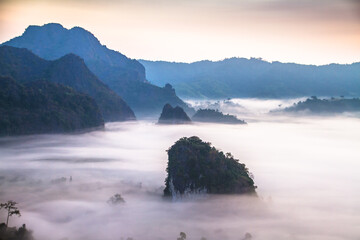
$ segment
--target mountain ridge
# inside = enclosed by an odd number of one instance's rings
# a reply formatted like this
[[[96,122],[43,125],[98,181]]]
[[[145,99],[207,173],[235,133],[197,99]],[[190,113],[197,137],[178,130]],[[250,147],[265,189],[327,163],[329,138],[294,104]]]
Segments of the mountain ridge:
[[[305,65],[293,63],[269,62],[259,58],[234,58],[225,59],[220,61],[211,61],[207,60],[190,63],[184,63],[160,61],[153,61],[139,60],[145,67],[147,72],[148,80],[154,84],[161,85],[167,82],[171,84],[176,88],[179,95],[184,98],[194,99],[203,98],[217,99],[242,97],[251,98],[276,98],[301,97],[314,95],[323,96],[338,96],[342,95],[351,96],[358,96],[360,91],[360,62],[356,62],[351,64],[338,64],[334,63],[326,65]]]
[[[251,58],[241,57],[225,57],[225,58],[217,60],[211,60],[207,59],[189,62],[175,61],[159,60],[155,60],[143,59],[141,58],[136,61],[143,62],[166,63],[177,64],[181,64],[188,65],[200,63],[214,63],[225,62],[231,60],[255,60],[262,61],[268,63],[273,63],[290,64],[306,66],[313,66],[317,67],[333,65],[342,65],[346,66],[347,65],[360,64],[360,61],[356,62],[348,63],[337,63],[333,62],[325,64],[309,64],[305,63],[289,62],[284,62],[276,60],[272,61],[268,60],[265,60],[261,58],[249,57]]]
[[[27,48],[35,54],[47,60],[53,60],[63,56],[69,53],[73,53],[83,58],[86,65],[98,78],[125,100],[137,115],[146,115],[150,114],[155,115],[159,114],[164,104],[168,103],[183,107],[185,111],[193,112],[193,109],[189,108],[186,103],[177,97],[176,93],[169,94],[166,88],[150,84],[147,80],[144,66],[136,60],[128,58],[119,52],[109,49],[104,45],[90,32],[80,27],[76,27],[69,29],[64,28],[61,24],[51,23],[40,26],[30,25],[22,35],[5,42],[1,44],[16,47]]]

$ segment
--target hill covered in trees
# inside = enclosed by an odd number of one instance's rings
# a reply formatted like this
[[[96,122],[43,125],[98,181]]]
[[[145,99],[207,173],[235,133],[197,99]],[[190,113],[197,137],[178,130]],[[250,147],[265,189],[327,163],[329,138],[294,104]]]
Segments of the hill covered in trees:
[[[166,185],[163,195],[175,197],[179,195],[198,193],[223,194],[230,194],[255,193],[256,188],[247,168],[229,153],[225,154],[210,145],[210,143],[204,142],[198,137],[194,136],[189,138],[185,137],[180,139],[172,146],[168,150],[168,156],[167,177],[165,181]]]
[[[158,121],[159,124],[182,124],[191,123],[191,121],[190,119],[186,113],[181,107],[177,106],[173,108],[170,104],[166,104],[163,108],[163,109]]]
[[[299,102],[290,107],[284,109],[285,112],[308,112],[314,114],[322,114],[322,113],[326,114],[333,113],[356,112],[360,112],[360,99],[358,98],[347,99],[343,98],[320,99],[314,96],[303,101]]]
[[[217,110],[209,109],[199,109],[192,118],[193,121],[198,122],[207,122],[216,123],[235,124],[245,124],[247,123],[243,120],[238,119],[236,116],[227,114],[226,115],[221,112]]]
[[[40,80],[45,80],[71,87],[75,90],[93,97],[97,103],[103,116],[106,121],[118,121],[131,120],[135,119],[134,113],[124,101],[115,92],[110,89],[95,76],[87,67],[81,58],[73,54],[69,54],[53,61],[48,61],[37,56],[28,50],[23,48],[22,49],[8,46],[0,46],[0,75],[6,76],[10,76],[20,83],[25,83]]]
[[[163,106],[167,103],[180,106],[186,111],[193,111],[181,99],[176,96],[175,92],[172,88],[164,87],[160,87],[151,84],[146,80],[145,69],[142,64],[135,60],[130,59],[118,52],[109,49],[100,43],[98,39],[91,33],[80,27],[75,27],[71,29],[66,29],[61,24],[51,23],[43,26],[29,26],[22,35],[2,44],[5,45],[22,48],[27,48],[37,55],[48,60],[54,60],[71,53],[75,54],[83,58],[88,68],[101,80],[125,100],[137,115],[156,115],[160,113]]]
[[[355,63],[346,65],[334,64],[320,66],[310,65],[304,65],[292,63],[268,62],[261,59],[230,58],[220,61],[202,61],[191,63],[181,63],[158,61],[151,61],[139,60],[145,67],[147,74],[147,79],[154,84],[161,86],[166,83],[172,84],[176,89],[180,97],[193,99],[200,98],[216,99],[231,98],[289,98],[317,95],[320,96],[336,96],[359,97],[360,93],[360,63]]]
[[[0,135],[16,135],[46,133],[57,133],[70,132],[89,128],[100,127],[104,125],[103,119],[99,109],[95,101],[90,97],[84,94],[79,93],[69,87],[43,80],[20,84],[11,78],[7,77],[0,77]]]

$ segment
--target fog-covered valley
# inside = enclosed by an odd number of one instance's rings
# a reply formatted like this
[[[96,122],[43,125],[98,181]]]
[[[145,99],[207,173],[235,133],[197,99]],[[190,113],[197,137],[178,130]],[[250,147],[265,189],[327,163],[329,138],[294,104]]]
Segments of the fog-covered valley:
[[[120,239],[176,239],[180,232],[185,232],[188,239],[225,239],[296,240],[311,239],[326,240],[355,239],[360,236],[360,190],[358,170],[360,166],[360,119],[346,115],[327,117],[291,116],[267,113],[271,110],[290,105],[298,100],[274,100],[236,99],[229,102],[190,102],[196,108],[214,106],[226,113],[234,114],[247,121],[247,125],[232,125],[197,123],[186,125],[159,125],[154,121],[149,121],[106,123],[105,129],[79,134],[36,135],[20,137],[0,137],[0,202],[11,200],[18,202],[22,217],[10,217],[9,226],[25,223],[37,240],[53,240],[67,239],[71,240]],[[196,135],[224,152],[230,152],[249,168],[254,177],[258,197],[249,197],[238,195],[201,195],[169,201],[162,197],[167,164],[167,149],[181,137]],[[112,204],[107,201],[116,193],[120,193],[126,203]],[[5,218],[3,210],[0,217]]]

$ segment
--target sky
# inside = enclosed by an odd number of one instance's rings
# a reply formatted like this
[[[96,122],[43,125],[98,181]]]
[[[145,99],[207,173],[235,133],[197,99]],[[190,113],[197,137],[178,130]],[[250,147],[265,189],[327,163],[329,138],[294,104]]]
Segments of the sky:
[[[161,60],[181,62],[192,62],[206,59],[211,60],[219,60],[231,57],[262,58],[269,61],[293,62],[306,64],[351,63],[360,61],[360,0],[218,0],[32,0],[0,0],[0,43],[22,34],[28,25],[41,25],[51,22],[57,22],[68,28],[79,26],[89,30],[99,39],[101,43],[112,49],[119,51],[131,58],[153,60]]]

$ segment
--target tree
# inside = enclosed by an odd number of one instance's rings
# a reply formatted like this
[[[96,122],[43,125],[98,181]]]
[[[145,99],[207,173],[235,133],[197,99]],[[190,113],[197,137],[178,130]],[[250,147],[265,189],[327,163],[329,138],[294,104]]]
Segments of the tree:
[[[252,235],[250,233],[246,233],[243,239],[241,240],[251,240],[252,239]]]
[[[116,194],[110,198],[107,202],[110,204],[116,205],[121,203],[125,203],[125,201],[120,194],[116,193],[118,194]]]
[[[6,226],[8,226],[9,217],[14,215],[21,216],[20,212],[16,206],[18,204],[14,201],[10,200],[9,201],[5,203],[1,203],[0,205],[0,209],[5,209],[7,211],[7,215]]]
[[[184,232],[180,232],[180,237],[177,238],[177,240],[185,240],[186,238],[186,234]]]

